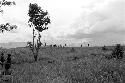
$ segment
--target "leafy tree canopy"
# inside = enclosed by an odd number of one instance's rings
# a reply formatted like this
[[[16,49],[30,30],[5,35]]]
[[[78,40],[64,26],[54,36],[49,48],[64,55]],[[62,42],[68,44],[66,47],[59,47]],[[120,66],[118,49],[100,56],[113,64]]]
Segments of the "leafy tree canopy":
[[[15,1],[10,2],[12,1],[1,0],[3,1],[0,1],[0,7],[3,6],[7,6],[16,5]],[[1,10],[0,8],[0,12],[3,12],[2,8]]]
[[[17,26],[15,25],[11,25],[8,23],[4,24],[1,24],[0,27],[0,33],[3,33],[5,31],[10,31],[17,28]]]
[[[29,13],[28,14],[30,18],[28,22],[31,28],[32,25],[33,27],[34,25],[35,29],[41,32],[44,30],[48,29],[47,25],[50,23],[50,19],[48,15],[48,12],[46,11],[44,11],[40,8],[42,7],[39,7],[36,3],[32,4],[30,2],[29,9]]]
[[[17,28],[17,26],[15,25],[11,25],[8,23],[4,24],[0,24],[0,33],[3,33],[5,31],[9,31]],[[9,1],[2,0],[1,2],[0,0],[0,12],[3,13],[3,9],[2,11],[1,6],[5,6],[8,5],[6,6],[16,5],[14,1],[13,2]]]

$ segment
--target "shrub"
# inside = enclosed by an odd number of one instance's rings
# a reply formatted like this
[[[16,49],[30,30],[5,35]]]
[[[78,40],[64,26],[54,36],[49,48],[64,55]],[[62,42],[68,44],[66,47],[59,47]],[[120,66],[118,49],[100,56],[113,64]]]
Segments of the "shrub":
[[[121,45],[120,44],[116,44],[116,45],[113,51],[112,52],[112,57],[118,59],[122,59],[123,57],[124,51]]]
[[[71,52],[75,52],[75,49],[72,47],[70,51]]]
[[[106,46],[104,45],[102,48],[102,50],[107,50]]]

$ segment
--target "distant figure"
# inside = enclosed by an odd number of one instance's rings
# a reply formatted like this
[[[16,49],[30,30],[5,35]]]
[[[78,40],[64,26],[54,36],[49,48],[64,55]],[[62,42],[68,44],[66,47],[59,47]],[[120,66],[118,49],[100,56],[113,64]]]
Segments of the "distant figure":
[[[66,48],[66,43],[65,46]]]
[[[45,48],[47,46],[45,42]]]
[[[0,59],[2,67],[3,69],[5,59],[4,56],[4,54],[2,52]]]
[[[5,64],[5,70],[8,70],[11,66],[11,54],[8,54],[7,60]]]
[[[8,61],[6,62],[11,64],[11,54],[8,54],[7,60]]]
[[[10,74],[9,70],[11,66],[11,54],[8,54],[8,56],[5,63],[5,70],[4,74],[6,75]]]
[[[49,46],[52,47],[52,45]]]
[[[82,43],[81,46],[82,48]]]
[[[89,43],[88,46],[89,48]]]

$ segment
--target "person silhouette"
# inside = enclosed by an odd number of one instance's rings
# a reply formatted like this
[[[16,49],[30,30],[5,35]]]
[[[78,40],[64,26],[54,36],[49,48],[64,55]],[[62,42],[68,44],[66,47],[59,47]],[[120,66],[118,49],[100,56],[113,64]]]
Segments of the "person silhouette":
[[[7,60],[8,61],[6,62],[11,64],[11,54],[8,54]]]
[[[88,48],[90,45],[91,44],[88,44]]]
[[[11,54],[8,54],[8,56],[5,63],[5,74],[10,74],[9,70],[11,66]]]
[[[2,53],[0,59],[2,67],[3,69],[5,58],[4,57],[4,53]]]

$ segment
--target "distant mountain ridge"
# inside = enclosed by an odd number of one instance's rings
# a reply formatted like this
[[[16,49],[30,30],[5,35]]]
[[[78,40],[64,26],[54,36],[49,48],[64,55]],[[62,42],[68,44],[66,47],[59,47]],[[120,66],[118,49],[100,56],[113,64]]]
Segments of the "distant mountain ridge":
[[[7,48],[12,48],[21,47],[25,47],[27,44],[27,42],[9,42],[7,43],[0,43],[0,47]]]

